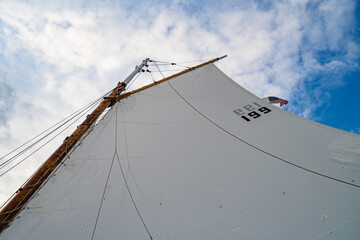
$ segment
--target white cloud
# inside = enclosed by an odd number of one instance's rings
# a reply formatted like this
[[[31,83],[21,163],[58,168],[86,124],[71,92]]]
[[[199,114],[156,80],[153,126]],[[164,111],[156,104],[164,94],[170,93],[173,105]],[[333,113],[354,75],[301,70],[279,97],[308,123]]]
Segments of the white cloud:
[[[339,75],[336,84],[341,84],[343,73],[357,67],[356,62],[359,55],[359,45],[346,36],[352,26],[354,1],[341,2],[335,1],[275,1],[270,4],[246,1],[202,2],[197,4],[190,1],[178,1],[170,3],[151,3],[144,1],[135,5],[131,2],[116,2],[108,1],[95,3],[66,1],[45,1],[37,3],[29,3],[17,1],[1,1],[0,6],[0,45],[4,45],[0,63],[7,63],[7,68],[1,66],[0,85],[6,81],[9,87],[16,90],[16,99],[11,102],[14,110],[9,113],[6,124],[0,124],[0,134],[6,136],[7,144],[0,147],[1,152],[5,152],[36,133],[89,102],[114,86],[116,82],[125,78],[140,61],[147,56],[157,60],[178,61],[216,57],[228,54],[229,58],[217,63],[223,71],[242,85],[259,96],[274,95],[288,99],[294,104],[288,109],[305,117],[312,117],[313,110],[322,105],[321,99],[326,96],[322,89],[311,90],[307,86],[322,73]],[[326,57],[326,61],[318,57],[320,51],[333,51],[332,55]],[[334,83],[318,80],[324,88],[334,87]],[[296,100],[301,95],[303,105],[297,104]],[[7,101],[3,94],[0,101]],[[1,142],[6,141],[0,137]]]

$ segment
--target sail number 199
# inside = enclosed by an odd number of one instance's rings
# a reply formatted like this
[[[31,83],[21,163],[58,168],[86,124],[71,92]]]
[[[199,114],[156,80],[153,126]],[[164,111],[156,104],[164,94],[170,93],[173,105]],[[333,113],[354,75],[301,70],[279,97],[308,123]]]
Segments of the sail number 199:
[[[263,107],[259,104],[255,102],[253,102],[253,105],[249,104],[245,106],[242,108],[235,109],[233,112],[239,116],[247,122],[249,122],[253,119],[255,119],[262,116],[262,114],[266,114],[272,111],[269,108],[265,107]]]

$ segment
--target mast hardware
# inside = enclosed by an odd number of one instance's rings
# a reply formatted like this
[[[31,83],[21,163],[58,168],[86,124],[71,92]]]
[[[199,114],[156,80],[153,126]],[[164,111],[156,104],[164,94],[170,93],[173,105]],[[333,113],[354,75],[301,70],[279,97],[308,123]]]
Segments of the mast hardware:
[[[142,61],[142,63],[138,66],[136,66],[134,71],[122,82],[122,84],[124,83],[126,87],[136,74],[140,72],[143,67],[150,61],[150,58],[146,58],[146,59]]]
[[[118,100],[118,96],[126,89],[126,87],[135,76],[137,74],[141,71],[144,66],[148,66],[148,62],[150,61],[150,58],[145,58],[147,59],[143,60],[141,64],[136,66],[134,70],[123,82],[119,82],[116,88],[117,92],[117,94],[113,96],[108,96],[103,98],[106,100],[110,100],[111,102],[112,103],[108,106],[110,107],[114,105]]]

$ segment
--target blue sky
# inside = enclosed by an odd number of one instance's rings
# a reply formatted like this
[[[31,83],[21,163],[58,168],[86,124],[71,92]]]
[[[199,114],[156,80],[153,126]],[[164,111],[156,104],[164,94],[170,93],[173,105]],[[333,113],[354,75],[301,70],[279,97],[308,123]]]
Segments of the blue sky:
[[[83,0],[67,1],[37,1],[1,0],[0,5],[0,151],[2,155],[109,90],[120,80],[124,79],[141,60],[147,57],[157,60],[164,60],[173,62],[212,58],[228,54],[228,58],[217,63],[221,70],[238,83],[260,97],[273,95],[290,100],[285,109],[303,117],[344,130],[360,133],[360,117],[358,99],[360,71],[359,62],[360,51],[359,4],[352,0],[288,0],[270,1],[250,0],[230,1],[190,1],[186,0],[164,1],[87,1]],[[15,179],[23,180],[22,175],[13,175]]]
[[[327,125],[342,129],[347,131],[351,131],[360,134],[360,113],[357,106],[360,99],[359,95],[360,85],[359,52],[357,52],[353,62],[349,64],[354,64],[354,67],[346,71],[338,73],[340,75],[334,77],[339,77],[341,82],[340,86],[329,89],[326,94],[329,96],[328,102],[314,111],[313,115],[316,116],[315,120]],[[359,45],[360,41],[360,4],[357,2],[354,12],[354,21],[352,26],[349,26],[348,38],[352,40]],[[320,59],[334,58],[338,58],[337,54],[330,51],[326,51],[327,56],[323,57],[320,54]],[[333,76],[325,76],[331,79]]]

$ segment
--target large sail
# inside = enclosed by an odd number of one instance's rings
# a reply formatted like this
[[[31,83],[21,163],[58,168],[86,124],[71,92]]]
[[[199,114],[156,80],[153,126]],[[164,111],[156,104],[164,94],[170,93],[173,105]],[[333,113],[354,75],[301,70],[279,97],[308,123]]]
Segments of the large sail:
[[[226,76],[213,63],[200,68],[181,75],[129,96],[116,103],[100,122],[81,141],[2,234],[1,239],[208,239],[359,239],[360,233],[360,135],[339,130],[301,118],[271,105],[242,88]]]

